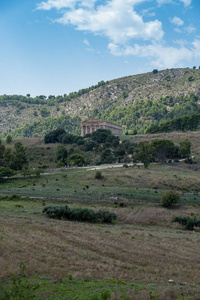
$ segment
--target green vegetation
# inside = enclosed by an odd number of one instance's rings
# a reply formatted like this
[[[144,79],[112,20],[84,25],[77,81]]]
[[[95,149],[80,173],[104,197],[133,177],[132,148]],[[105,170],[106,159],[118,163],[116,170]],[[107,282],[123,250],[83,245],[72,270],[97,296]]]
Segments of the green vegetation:
[[[63,128],[66,132],[70,132],[76,134],[80,133],[80,118],[78,117],[71,118],[70,116],[62,116],[58,118],[51,117],[43,118],[41,121],[35,122],[32,124],[26,124],[22,127],[14,130],[12,133],[13,138],[24,137],[39,137],[43,136],[49,132],[58,128]]]
[[[151,127],[147,129],[146,133],[156,133],[163,132],[180,131],[184,131],[182,132],[189,131],[199,130],[200,120],[200,114],[192,114],[191,116],[187,116],[187,115],[180,118],[175,117],[175,118],[171,120],[166,122],[162,122],[161,124],[152,125]],[[198,108],[197,111],[199,111]]]
[[[114,122],[122,125],[124,133],[129,134],[141,134],[145,132],[150,128],[154,130],[158,127],[151,128],[153,125],[167,127],[163,125],[177,118],[190,117],[194,114],[200,114],[199,95],[198,89],[200,81],[199,74],[199,70],[191,69],[173,69],[169,70],[161,71],[154,70],[148,74],[144,74],[122,78],[108,82],[99,82],[96,86],[61,96],[48,95],[50,96],[41,95],[34,98],[30,96],[6,95],[0,97],[0,103],[2,110],[1,125],[2,131],[0,135],[4,138],[12,131],[13,138],[22,137],[40,137],[57,128],[63,128],[67,132],[75,134],[80,134],[80,124],[81,120],[92,117],[104,119],[108,121]],[[183,129],[181,124],[177,124],[175,129],[165,128],[166,131],[171,130],[198,130],[192,122]],[[192,77],[192,81],[187,79]],[[90,102],[90,106],[85,104]]]
[[[175,216],[172,221],[175,222],[179,223],[180,224],[186,228],[184,229],[190,230],[194,230],[194,227],[200,227],[200,219],[195,216],[191,217],[187,216]]]
[[[144,133],[148,128],[148,133],[153,133],[149,127],[155,125],[155,128],[163,126],[164,122],[170,121],[175,118],[179,118],[183,116],[187,116],[189,118],[191,115],[200,113],[200,107],[198,103],[199,98],[193,93],[188,96],[181,96],[177,97],[169,96],[164,98],[162,97],[157,101],[148,100],[146,101],[142,100],[138,101],[131,105],[124,107],[117,107],[115,108],[111,107],[104,111],[99,114],[99,118],[104,119],[111,122],[115,122],[120,124],[124,126],[128,131],[135,130],[139,133]],[[193,130],[196,128],[192,127],[187,130]],[[174,130],[183,130],[183,128],[178,128]],[[190,125],[182,125],[184,126],[188,126]],[[185,122],[180,123],[185,124]]]
[[[12,137],[9,133],[9,135],[7,135],[6,139],[6,143],[9,144],[12,142]]]
[[[173,190],[168,190],[170,191],[167,191],[162,195],[161,200],[161,205],[166,208],[171,208],[173,205],[178,203],[179,201],[180,203],[180,197],[179,193]]]
[[[22,170],[22,168],[26,168],[28,167],[28,163],[26,155],[26,149],[21,142],[17,142],[14,146],[14,151],[12,151],[10,147],[6,148],[5,147],[4,145],[0,145],[0,166],[6,167],[16,171],[18,170]]]
[[[73,221],[88,222],[96,222],[111,223],[117,218],[116,214],[110,212],[105,210],[99,210],[98,212],[94,212],[93,210],[85,208],[81,208],[71,209],[66,205],[65,207],[57,206],[50,206],[46,207],[43,209],[43,213],[47,214],[49,217],[61,219],[61,218]]]

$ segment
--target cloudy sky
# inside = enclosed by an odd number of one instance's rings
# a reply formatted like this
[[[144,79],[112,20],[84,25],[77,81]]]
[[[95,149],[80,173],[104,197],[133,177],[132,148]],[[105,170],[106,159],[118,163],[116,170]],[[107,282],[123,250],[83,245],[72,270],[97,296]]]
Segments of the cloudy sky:
[[[20,94],[25,95],[29,93],[33,96],[42,94],[47,95],[60,95],[91,86],[102,80],[109,80],[130,75],[148,72],[156,68],[160,70],[168,68],[200,66],[200,0],[109,0],[105,1],[93,0],[0,0],[0,94]]]

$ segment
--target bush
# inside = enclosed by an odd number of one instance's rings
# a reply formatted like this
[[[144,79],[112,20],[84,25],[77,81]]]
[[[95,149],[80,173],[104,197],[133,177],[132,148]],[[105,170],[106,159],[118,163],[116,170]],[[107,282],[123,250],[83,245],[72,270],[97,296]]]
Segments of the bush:
[[[102,180],[104,178],[101,172],[100,171],[96,171],[95,178],[95,179]]]
[[[60,168],[65,166],[65,164],[63,163],[64,162],[58,161],[56,166],[58,167],[56,168]]]
[[[124,169],[125,168],[128,168],[128,165],[127,164],[123,164]]]
[[[167,208],[172,207],[172,206],[180,201],[180,196],[178,192],[172,190],[168,190],[170,191],[165,192],[161,198],[161,204],[162,206]]]
[[[197,219],[196,216],[191,217],[187,216],[175,216],[172,221],[172,222],[176,222],[186,227],[185,228],[185,229],[190,230],[194,230],[194,227],[200,227],[200,219]]]
[[[49,206],[44,208],[42,212],[50,216],[48,217],[61,219],[61,218],[70,220],[74,221],[89,222],[93,223],[96,222],[113,223],[111,222],[116,219],[116,214],[110,212],[105,210],[99,210],[98,212],[94,212],[93,210],[85,208],[79,208],[71,209],[70,210],[68,206],[63,207],[59,206]]]

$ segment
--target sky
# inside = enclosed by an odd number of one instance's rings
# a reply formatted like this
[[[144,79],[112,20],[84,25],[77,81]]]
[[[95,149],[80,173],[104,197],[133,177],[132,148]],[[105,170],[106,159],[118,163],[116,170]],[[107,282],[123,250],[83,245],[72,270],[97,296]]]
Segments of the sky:
[[[107,81],[121,77],[149,72],[155,69],[161,70],[171,68],[200,66],[200,0],[76,0],[0,0],[0,95],[5,94],[9,95],[16,94],[24,95],[29,94],[33,97],[37,95],[62,95],[97,84],[101,80]]]

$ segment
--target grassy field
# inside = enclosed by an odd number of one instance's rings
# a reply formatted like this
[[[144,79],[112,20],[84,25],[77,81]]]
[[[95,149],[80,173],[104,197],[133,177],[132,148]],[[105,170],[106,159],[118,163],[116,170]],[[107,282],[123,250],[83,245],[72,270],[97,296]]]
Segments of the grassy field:
[[[26,273],[30,276],[36,276],[35,282],[40,282],[41,293],[45,291],[42,284],[46,282],[47,287],[52,281],[57,284],[50,288],[51,294],[43,299],[61,299],[51,296],[69,292],[68,284],[71,284],[72,296],[65,296],[70,299],[82,299],[78,295],[81,291],[77,286],[81,279],[91,285],[96,283],[96,289],[91,287],[90,291],[83,299],[93,299],[90,293],[97,289],[99,294],[103,291],[109,290],[113,293],[116,289],[114,284],[117,269],[120,281],[126,282],[120,286],[120,293],[128,292],[134,295],[137,291],[137,286],[141,285],[139,289],[158,292],[167,289],[173,290],[176,286],[171,286],[167,281],[172,278],[177,285],[179,278],[179,272],[181,267],[181,282],[186,282],[185,288],[194,289],[198,296],[199,270],[200,263],[199,252],[199,231],[187,232],[170,221],[175,214],[183,214],[192,215],[200,211],[195,207],[188,206],[171,210],[167,210],[155,205],[136,205],[131,208],[114,208],[107,206],[110,211],[114,211],[118,217],[116,223],[111,225],[101,224],[92,224],[50,219],[43,215],[42,211],[44,203],[37,200],[19,201],[0,200],[0,277],[4,283],[5,278],[17,273],[21,262],[26,265]],[[70,274],[75,282],[69,281],[66,287],[63,283]],[[89,208],[98,209],[98,203],[94,204],[90,203]],[[70,207],[84,206],[74,202]],[[64,285],[60,291],[61,282]]]
[[[36,299],[100,299],[115,299],[116,283],[116,271],[118,271],[118,283],[119,299],[200,299],[199,273],[200,269],[199,242],[199,230],[191,231],[186,231],[179,225],[172,223],[172,218],[177,215],[200,217],[200,185],[199,164],[189,165],[181,162],[163,165],[154,163],[147,169],[135,165],[128,168],[110,168],[102,170],[103,180],[95,179],[96,170],[90,170],[82,168],[76,168],[52,169],[48,169],[39,177],[34,176],[9,178],[0,183],[1,194],[11,195],[16,194],[34,198],[0,198],[0,299],[4,299],[4,291],[8,286],[14,274],[19,282],[24,278],[26,287],[37,283]],[[93,224],[51,219],[41,213],[45,205],[67,205],[71,208],[85,207],[97,210],[102,208],[116,213],[118,219],[112,224]],[[165,209],[160,206],[160,199],[165,190],[176,189],[181,194],[181,202],[174,209]],[[30,143],[26,139],[26,144],[35,149],[42,149],[47,162],[53,155],[57,145],[51,145],[49,150],[40,139],[36,139]],[[199,151],[197,133],[190,133],[193,140],[193,154],[198,155]],[[20,265],[25,266],[26,277],[20,277]],[[178,134],[174,139],[178,142],[184,138]],[[156,136],[146,136],[149,140]],[[132,137],[139,142],[140,137]],[[174,283],[168,283],[171,278]],[[46,153],[50,153],[47,158]]]

